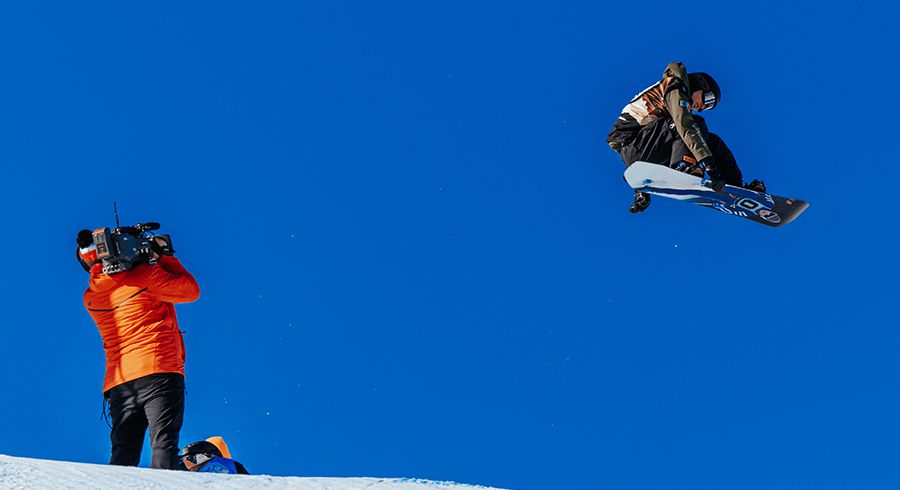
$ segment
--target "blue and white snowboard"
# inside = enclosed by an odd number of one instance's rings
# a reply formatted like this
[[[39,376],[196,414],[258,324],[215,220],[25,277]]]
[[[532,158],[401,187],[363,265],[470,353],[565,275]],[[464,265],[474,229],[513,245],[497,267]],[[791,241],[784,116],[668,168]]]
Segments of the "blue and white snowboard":
[[[773,227],[785,225],[797,217],[808,207],[808,203],[799,199],[787,198],[727,185],[719,193],[711,188],[709,179],[705,179],[672,169],[662,165],[639,161],[628,167],[624,175],[627,182],[635,190],[651,194],[685,201],[707,207],[729,214],[746,218]]]

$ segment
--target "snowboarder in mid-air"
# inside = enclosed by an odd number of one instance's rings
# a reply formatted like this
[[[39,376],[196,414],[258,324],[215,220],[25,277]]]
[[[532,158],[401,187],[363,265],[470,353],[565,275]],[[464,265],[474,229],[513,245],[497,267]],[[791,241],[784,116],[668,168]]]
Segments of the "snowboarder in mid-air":
[[[766,192],[765,184],[758,179],[744,185],[742,174],[732,153],[718,135],[709,132],[703,118],[692,114],[692,110],[700,112],[716,107],[721,99],[721,91],[715,80],[707,73],[687,73],[685,66],[678,61],[668,64],[661,80],[638,94],[626,105],[607,138],[608,145],[619,154],[627,167],[640,160],[667,166],[698,177],[709,176],[711,187],[716,191],[722,190],[726,184],[761,192]],[[650,204],[650,195],[635,189],[634,199],[629,209],[632,214],[644,211]]]

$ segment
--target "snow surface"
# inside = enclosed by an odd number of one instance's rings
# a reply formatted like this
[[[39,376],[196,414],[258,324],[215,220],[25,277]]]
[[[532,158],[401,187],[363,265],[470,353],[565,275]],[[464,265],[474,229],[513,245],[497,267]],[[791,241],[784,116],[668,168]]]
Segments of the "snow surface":
[[[271,489],[330,490],[360,490],[364,489],[381,490],[463,490],[472,489],[493,490],[486,487],[465,485],[449,482],[440,482],[412,479],[288,477],[277,477],[262,475],[228,475],[159,470],[23,458],[0,455],[0,488],[31,489],[187,489],[197,488],[232,489]]]

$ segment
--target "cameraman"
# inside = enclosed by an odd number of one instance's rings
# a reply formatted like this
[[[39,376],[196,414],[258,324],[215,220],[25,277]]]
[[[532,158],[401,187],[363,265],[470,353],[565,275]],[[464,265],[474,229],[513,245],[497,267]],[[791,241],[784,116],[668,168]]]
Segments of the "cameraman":
[[[148,259],[130,269],[113,274],[104,274],[90,230],[82,230],[77,237],[79,262],[90,274],[89,286],[84,295],[84,304],[99,329],[106,356],[106,371],[103,389],[111,420],[111,465],[135,466],[139,465],[145,432],[149,426],[152,451],[152,468],[174,469],[178,463],[179,433],[183,423],[184,403],[184,345],[177,321],[174,304],[195,301],[199,296],[199,288],[195,279],[174,256],[170,243],[161,237],[154,237],[151,242],[152,253]]]

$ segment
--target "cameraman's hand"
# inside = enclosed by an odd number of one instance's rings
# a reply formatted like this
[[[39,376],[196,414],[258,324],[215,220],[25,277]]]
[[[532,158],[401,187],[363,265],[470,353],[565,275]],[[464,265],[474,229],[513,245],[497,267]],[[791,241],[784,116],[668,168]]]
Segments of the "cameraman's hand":
[[[151,242],[151,259],[154,261],[158,260],[160,255],[173,255],[174,251],[172,250],[170,245],[168,241],[164,238],[157,235]]]

